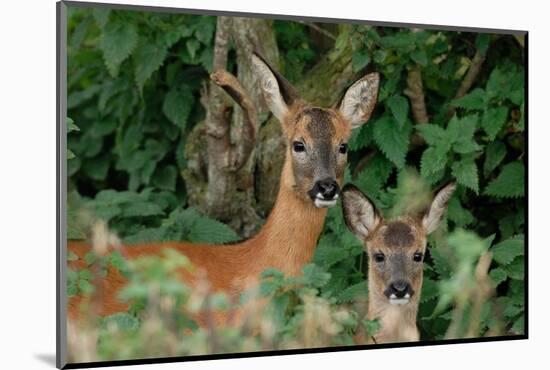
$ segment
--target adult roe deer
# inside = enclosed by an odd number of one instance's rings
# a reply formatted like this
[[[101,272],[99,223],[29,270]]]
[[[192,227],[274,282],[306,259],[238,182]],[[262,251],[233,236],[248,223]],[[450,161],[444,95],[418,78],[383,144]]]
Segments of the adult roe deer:
[[[419,337],[416,320],[423,279],[423,262],[426,249],[427,236],[438,228],[442,217],[446,210],[447,204],[455,189],[455,183],[449,183],[436,192],[435,196],[428,210],[420,217],[408,215],[391,220],[385,220],[366,196],[358,189],[352,185],[346,185],[342,192],[342,205],[345,221],[348,227],[364,244],[368,257],[368,311],[367,315],[369,320],[378,319],[380,323],[380,330],[366,341],[376,343],[418,341]]]
[[[368,74],[354,83],[345,93],[338,107],[328,109],[313,106],[301,99],[288,81],[272,68],[259,56],[254,54],[252,60],[267,105],[282,125],[287,144],[277,200],[264,226],[254,237],[236,244],[223,245],[196,244],[184,242],[168,242],[120,247],[125,257],[131,259],[141,256],[159,255],[164,248],[171,248],[184,254],[197,269],[205,273],[213,291],[223,291],[234,297],[256,282],[261,272],[268,268],[276,268],[288,275],[296,275],[311,258],[323,226],[327,208],[335,205],[340,194],[340,189],[347,160],[347,144],[352,129],[360,126],[368,120],[376,104],[379,81],[378,73]],[[96,303],[100,316],[128,310],[128,303],[117,300],[117,293],[127,280],[115,269],[110,269],[101,284],[101,302]],[[91,249],[85,242],[68,242],[68,249],[78,255],[79,259],[68,264],[76,269],[84,267],[82,258]],[[69,298],[69,317],[77,317],[82,296]],[[197,280],[197,276],[182,272],[181,278],[193,285]],[[215,317],[216,324],[224,324],[228,319],[224,313]]]

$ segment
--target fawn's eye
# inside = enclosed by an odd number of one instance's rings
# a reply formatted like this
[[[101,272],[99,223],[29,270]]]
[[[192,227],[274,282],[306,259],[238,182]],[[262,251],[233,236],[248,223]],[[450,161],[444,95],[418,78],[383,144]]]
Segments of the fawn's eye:
[[[375,262],[380,263],[385,261],[385,255],[382,253],[376,253],[375,252],[374,257]]]
[[[419,252],[416,252],[413,256],[413,260],[416,262],[421,262],[423,259],[423,254]]]
[[[306,151],[305,150],[305,146],[302,142],[298,141],[294,141],[293,144],[293,150],[298,153]]]
[[[342,144],[341,144],[339,148],[339,152],[342,154],[346,154],[348,149],[348,144],[344,143]]]

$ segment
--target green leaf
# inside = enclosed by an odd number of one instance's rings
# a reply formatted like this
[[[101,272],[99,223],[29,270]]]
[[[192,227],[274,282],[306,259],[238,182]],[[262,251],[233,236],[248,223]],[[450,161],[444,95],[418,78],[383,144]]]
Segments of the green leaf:
[[[489,46],[491,35],[488,33],[480,33],[476,38],[475,44],[478,51],[485,54]]]
[[[511,328],[510,330],[514,333],[517,334],[524,334],[524,329],[525,319],[524,315],[521,315],[514,323]]]
[[[502,265],[507,265],[511,263],[515,258],[524,254],[525,247],[524,242],[524,238],[521,236],[517,237],[514,237],[501,242],[495,245],[491,249],[493,256],[494,260]]]
[[[189,230],[188,239],[192,242],[201,242],[218,244],[223,243],[233,242],[240,239],[233,229],[226,225],[213,219],[203,216],[192,208],[184,211],[183,215],[189,223]]]
[[[448,207],[448,218],[454,222],[455,222],[456,226],[461,227],[466,226],[473,223],[475,219],[472,213],[468,210],[462,207],[461,203],[459,198],[455,196],[450,199]]]
[[[324,286],[329,280],[331,275],[325,271],[320,267],[312,263],[310,263],[303,268],[303,274],[304,280],[306,284],[318,288]]]
[[[431,280],[432,279],[425,278],[422,285],[421,296],[420,302],[422,303],[427,302],[434,299],[438,297],[439,294],[438,285],[435,281]]]
[[[204,16],[206,17],[201,17],[199,22],[195,26],[195,30],[194,34],[199,41],[205,45],[209,46],[214,34],[216,24],[214,23],[216,22],[214,17]]]
[[[394,95],[387,99],[386,103],[391,111],[393,116],[397,122],[400,128],[402,129],[407,119],[408,109],[409,111],[409,105],[408,100],[404,97],[400,95]]]
[[[157,205],[153,203],[145,201],[140,201],[138,202],[134,202],[129,204],[124,207],[122,212],[122,216],[127,217],[139,217],[154,216],[163,215],[164,213],[161,208]]]
[[[120,312],[106,317],[102,320],[102,327],[108,328],[112,326],[118,330],[123,331],[136,331],[139,327],[139,320],[135,317],[127,313]]]
[[[417,49],[410,54],[411,59],[423,67],[427,66],[428,62],[428,58],[425,50],[419,49]]]
[[[519,280],[523,281],[525,277],[525,273],[524,269],[525,265],[525,260],[523,256],[520,256],[516,258],[508,265],[505,268],[509,277],[516,280]]]
[[[394,163],[398,168],[402,168],[405,164],[405,159],[408,148],[410,133],[412,128],[410,123],[407,121],[403,128],[399,128],[397,122],[392,117],[384,116],[374,123],[373,133],[375,142],[388,159]]]
[[[370,56],[368,50],[364,49],[358,49],[353,52],[352,57],[352,66],[353,70],[357,72],[361,70],[365,67],[367,66],[370,61]]]
[[[447,151],[444,147],[437,146],[435,147],[430,147],[425,150],[422,155],[420,164],[421,176],[430,183],[436,183],[442,175],[448,160],[448,156]]]
[[[498,267],[491,270],[489,274],[495,285],[496,286],[505,281],[508,277],[506,271],[502,268]]]
[[[478,170],[476,165],[473,159],[462,159],[461,161],[453,163],[452,167],[452,175],[456,178],[458,183],[463,185],[466,187],[471,189],[477,194],[479,190]]]
[[[145,83],[151,76],[154,72],[160,68],[167,56],[167,48],[163,45],[152,43],[146,43],[139,46],[133,56],[135,71],[135,80],[139,90],[141,91]]]
[[[491,173],[502,161],[506,155],[506,146],[500,141],[494,141],[489,144],[486,148],[485,153],[484,172],[485,176]]]
[[[112,19],[108,21],[103,30],[99,47],[103,52],[105,63],[110,74],[114,77],[118,75],[119,67],[122,62],[129,57],[136,47],[138,39],[138,34],[136,24],[117,19]]]
[[[356,301],[360,298],[367,298],[368,292],[367,281],[361,281],[361,282],[351,285],[345,288],[345,289],[338,293],[336,297],[339,303],[348,303]]]
[[[74,122],[71,118],[67,117],[66,116],[67,132],[68,133],[75,131],[80,131],[80,128],[74,124]]]
[[[494,140],[494,139],[503,127],[507,120],[508,114],[508,108],[504,106],[501,106],[496,108],[488,108],[484,113],[481,121],[481,125],[484,130],[489,136],[490,140]]]
[[[447,139],[445,129],[438,125],[432,124],[422,124],[420,125],[416,125],[415,127],[420,133],[426,142],[428,144],[432,146],[441,145],[442,141]]]
[[[159,188],[164,190],[175,191],[177,175],[177,170],[175,166],[171,165],[166,166],[157,170],[153,179],[153,184]]]
[[[381,153],[377,152],[368,162],[366,165],[357,176],[355,180],[357,186],[372,197],[376,197],[392,173],[394,168],[393,164]]]
[[[164,113],[170,121],[183,130],[185,129],[189,115],[194,105],[194,97],[189,87],[184,89],[173,89],[168,92],[165,97],[162,108]]]
[[[481,150],[482,148],[473,138],[467,139],[464,138],[463,140],[460,140],[453,144],[453,148],[454,152],[461,154],[465,154],[475,152]]]
[[[458,142],[473,140],[473,136],[477,128],[478,118],[479,118],[477,113],[475,114],[470,114],[460,118],[459,119],[456,115],[452,117],[447,126],[446,134],[449,140],[453,143],[460,143]]]
[[[496,179],[492,180],[485,189],[484,194],[496,197],[511,198],[524,197],[524,164],[520,161],[514,161],[503,166],[502,170]]]
[[[476,88],[461,98],[454,100],[452,104],[455,106],[471,110],[483,110],[486,105],[486,95],[484,90],[480,88]]]

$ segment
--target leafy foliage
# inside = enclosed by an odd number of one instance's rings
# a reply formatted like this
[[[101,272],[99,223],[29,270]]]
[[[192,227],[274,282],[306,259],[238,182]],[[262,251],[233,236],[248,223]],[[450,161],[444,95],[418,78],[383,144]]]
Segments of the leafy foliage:
[[[359,73],[372,68],[382,75],[377,107],[369,123],[353,132],[349,145],[349,165],[344,179],[363,190],[386,217],[417,209],[430,197],[428,190],[453,177],[459,184],[441,228],[430,240],[418,319],[422,339],[440,339],[450,336],[516,334],[524,332],[524,254],[525,140],[523,51],[512,36],[374,27],[357,25],[347,29],[328,29],[335,36],[328,48],[352,38],[351,68]],[[69,8],[68,91],[68,130],[69,239],[84,239],[91,219],[104,219],[125,244],[177,240],[223,244],[240,238],[229,226],[205,216],[187,204],[186,185],[179,174],[188,166],[182,151],[193,126],[205,116],[198,94],[212,67],[215,17]],[[101,359],[162,354],[170,347],[179,355],[188,354],[351,344],[353,336],[362,331],[374,333],[379,323],[365,320],[364,300],[367,294],[367,258],[360,242],[346,228],[339,208],[330,208],[314,257],[299,277],[288,277],[275,270],[264,271],[260,294],[269,300],[264,326],[271,335],[257,336],[250,332],[225,329],[214,337],[194,324],[188,315],[174,309],[153,324],[143,314],[145,309],[163,313],[160,301],[173,308],[182,303],[191,309],[205,304],[190,297],[188,287],[172,278],[175,270],[188,268],[184,257],[172,254],[128,264],[119,256],[86,259],[86,269],[68,272],[68,295],[91,293],[94,265],[111,266],[126,272],[131,283],[123,295],[136,302],[129,311],[103,320],[97,349]],[[274,21],[283,74],[296,83],[325,55],[327,40],[315,41],[318,35],[306,25],[285,21]],[[409,71],[420,67],[429,122],[414,123],[413,105],[407,92]],[[479,300],[475,293],[477,264],[488,255],[493,256],[488,271],[496,295]],[[478,49],[488,55],[473,86],[461,98],[456,95]],[[208,298],[213,308],[226,311],[231,305],[226,297],[213,295]],[[326,323],[316,322],[311,332],[304,329],[315,311]],[[152,331],[160,347],[143,345]],[[160,288],[159,300],[151,300],[150,292]],[[234,56],[230,53],[229,67],[234,68]],[[178,337],[186,329],[185,339]]]

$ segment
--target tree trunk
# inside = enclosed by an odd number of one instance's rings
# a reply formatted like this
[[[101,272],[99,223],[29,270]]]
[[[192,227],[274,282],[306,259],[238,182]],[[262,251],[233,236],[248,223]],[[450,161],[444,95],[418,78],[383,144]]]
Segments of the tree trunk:
[[[211,83],[201,99],[207,111],[206,121],[196,125],[186,140],[185,153],[189,166],[182,174],[187,185],[189,203],[208,215],[228,224],[243,237],[249,237],[257,231],[272,207],[278,191],[280,175],[284,158],[285,143],[279,123],[272,115],[265,123],[260,122],[253,149],[246,162],[238,170],[228,165],[231,152],[242,150],[243,144],[250,140],[243,129],[243,110],[219,88]],[[216,47],[214,53],[214,68],[226,69],[227,59],[227,48],[224,55],[224,40],[232,42],[236,51],[238,71],[237,76],[256,108],[259,117],[270,117],[249,62],[252,50],[258,50],[273,67],[278,68],[278,50],[271,20],[243,18],[219,17],[216,34]],[[328,106],[334,103],[342,92],[355,78],[351,65],[352,51],[350,37],[343,37],[296,86],[302,97],[311,103],[322,106]],[[348,33],[348,26],[342,26],[339,33]]]

